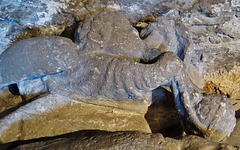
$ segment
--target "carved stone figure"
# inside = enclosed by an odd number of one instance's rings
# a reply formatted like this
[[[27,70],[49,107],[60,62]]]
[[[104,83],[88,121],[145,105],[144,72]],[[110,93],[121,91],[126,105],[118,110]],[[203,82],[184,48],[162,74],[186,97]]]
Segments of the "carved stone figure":
[[[138,32],[129,24],[124,24],[125,20],[124,16],[117,12],[106,11],[90,14],[80,24],[76,32],[76,37],[77,45],[67,38],[50,36],[33,38],[21,41],[16,43],[0,55],[0,86],[7,92],[6,87],[14,87],[26,101],[37,96],[41,96],[41,100],[61,96],[76,100],[94,104],[100,103],[111,106],[115,106],[115,101],[127,100],[150,104],[151,102],[152,90],[160,86],[165,85],[170,85],[175,99],[175,103],[184,128],[187,133],[198,134],[210,139],[217,141],[223,140],[228,137],[233,130],[236,123],[235,112],[231,103],[226,96],[218,94],[211,94],[203,91],[195,86],[188,76],[185,65],[177,55],[170,51],[166,52],[158,48],[148,48],[142,39],[138,36]],[[23,118],[29,114],[18,112],[13,112],[0,120],[0,135],[4,134],[5,130],[19,117]],[[120,22],[108,21],[109,17],[115,18]],[[39,109],[32,113],[40,113]],[[49,104],[49,107],[54,107],[54,104]],[[4,91],[0,94],[4,95]],[[94,99],[99,101],[92,101]]]

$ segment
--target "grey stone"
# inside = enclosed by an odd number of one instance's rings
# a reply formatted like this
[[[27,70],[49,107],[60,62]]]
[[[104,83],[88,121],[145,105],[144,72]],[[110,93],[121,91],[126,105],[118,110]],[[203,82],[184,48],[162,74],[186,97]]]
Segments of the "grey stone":
[[[158,49],[165,51],[173,51],[177,55],[183,60],[187,51],[191,48],[192,42],[188,34],[187,30],[182,24],[177,22],[173,20],[168,20],[167,16],[158,17],[144,29],[140,31],[140,37],[136,29],[131,26],[129,21],[120,13],[116,11],[104,11],[102,12],[96,12],[92,14],[87,15],[85,19],[80,23],[77,31],[75,34],[77,42],[82,50],[89,51],[99,51],[105,53],[130,57],[134,57],[148,59],[153,59],[161,53]]]
[[[47,86],[45,84],[42,80],[41,78],[37,78],[37,79],[28,80],[24,80],[18,83],[19,94],[23,96],[26,100],[28,100],[38,95],[41,95],[48,92]]]
[[[79,45],[81,50],[88,51],[97,51],[108,54],[125,56],[130,57],[136,57],[141,58],[143,53],[145,49],[145,46],[141,39],[139,38],[138,31],[130,25],[129,21],[120,13],[116,11],[103,11],[101,12],[96,12],[92,14],[87,15],[82,22],[80,22],[79,26],[75,34],[76,38],[76,41]]]
[[[74,44],[71,40],[66,38],[60,37],[48,36],[50,37],[39,37],[26,40],[18,42],[5,51],[0,55],[0,83],[2,84],[18,82],[26,78],[28,79],[36,77],[43,76],[50,74],[54,74],[68,69],[73,68],[79,64],[79,51],[78,46]]]
[[[202,134],[207,137],[214,140],[222,140],[229,135],[232,131],[235,125],[236,120],[234,116],[235,114],[234,110],[230,102],[226,97],[219,95],[214,96],[208,93],[202,94],[198,88],[192,83],[185,72],[185,67],[175,56],[171,54],[165,53],[160,56],[159,61],[159,68],[156,68],[155,77],[151,75],[145,78],[143,74],[144,79],[138,79],[138,75],[126,73],[134,77],[135,82],[144,80],[143,81],[154,78],[158,81],[148,83],[148,87],[152,90],[157,87],[163,85],[170,83],[170,81],[173,81],[173,85],[177,84],[173,88],[177,107],[181,116],[189,119],[183,119],[187,132],[188,131],[191,133],[197,133]],[[184,59],[185,54],[191,47],[191,40],[189,40],[189,36],[187,32],[183,32],[184,26],[179,24],[179,30],[176,26],[174,21],[165,22],[167,19],[163,17],[156,18],[158,24],[154,23],[150,24],[147,28],[142,30],[142,38],[146,36],[151,39],[151,35],[154,29],[155,29],[159,36],[157,39],[154,35],[152,39],[159,41],[159,45],[163,43],[163,45],[166,44],[173,51],[178,54],[180,58]],[[134,85],[131,81],[124,77],[127,87],[132,87],[133,89],[137,89],[141,91],[149,91],[144,88],[139,88],[138,83]],[[133,99],[142,97],[138,96],[137,92],[132,92]],[[123,95],[127,95],[127,93],[119,93],[114,96],[109,96],[113,98],[117,96]],[[116,54],[122,55],[122,51],[115,51]],[[193,129],[191,124],[196,124],[197,129]],[[231,122],[229,128],[224,122]],[[131,56],[132,52],[130,50],[127,56]],[[208,110],[207,114],[204,114],[205,112],[201,109]],[[174,64],[176,68],[168,68]],[[116,68],[113,72],[116,74],[118,70]],[[141,66],[137,70],[141,73]],[[152,29],[150,27],[155,25],[156,27]],[[164,72],[164,76],[162,73],[158,75],[159,72]],[[226,114],[224,110],[229,110]],[[230,129],[225,132],[225,128]],[[115,87],[110,86],[112,90]],[[217,99],[211,102],[211,99]],[[218,108],[218,105],[221,106],[221,109]],[[173,41],[173,43],[169,43],[169,41]],[[102,47],[98,44],[98,48]],[[111,79],[116,83],[115,79]],[[84,39],[82,44],[85,44]],[[154,86],[155,82],[158,85]],[[145,71],[148,72],[146,67]],[[169,62],[170,59],[173,62]],[[122,62],[121,65],[125,65]],[[95,86],[91,86],[91,90],[92,88]],[[214,118],[216,122],[213,122]],[[216,127],[215,124],[219,124]],[[206,117],[208,114],[209,118]],[[177,45],[174,43],[179,43]],[[97,81],[102,81],[101,79]],[[122,91],[118,89],[117,91]]]
[[[152,48],[153,47],[160,47],[161,49],[161,45],[165,45],[165,51],[171,51],[175,53],[180,59],[184,60],[185,55],[187,51],[189,51],[192,47],[192,42],[187,29],[180,23],[177,22],[173,20],[167,20],[169,19],[165,16],[160,16],[153,20],[153,23],[150,23],[145,29],[141,30],[140,35],[141,38],[144,38],[144,41],[146,41],[147,46]]]
[[[226,95],[232,99],[239,99],[239,77],[238,79],[239,74],[238,70],[239,66],[239,28],[240,24],[239,20],[235,15],[238,10],[230,5],[234,3],[233,0],[231,3],[223,1],[209,1],[205,2],[200,2],[196,4],[196,8],[194,8],[187,14],[183,14],[181,17],[183,22],[189,30],[193,40],[193,49],[187,52],[185,62],[187,66],[196,72],[192,79],[194,83],[198,85],[198,87],[205,89],[207,91],[217,93],[222,93]],[[199,78],[195,78],[196,74],[198,74]]]

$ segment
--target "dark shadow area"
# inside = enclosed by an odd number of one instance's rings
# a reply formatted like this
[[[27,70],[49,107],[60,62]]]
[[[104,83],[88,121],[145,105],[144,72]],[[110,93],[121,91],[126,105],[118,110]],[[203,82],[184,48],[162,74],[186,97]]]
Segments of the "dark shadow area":
[[[238,118],[240,117],[240,110],[237,110],[235,113],[235,117]]]
[[[153,59],[151,60],[144,59],[140,59],[140,63],[145,64],[154,64],[155,63],[160,59],[161,55],[162,54],[159,55]]]
[[[172,137],[181,136],[183,132],[182,128],[181,127],[178,113],[174,103],[173,93],[172,95],[170,88],[166,86],[162,86],[164,87],[159,87],[152,92],[152,103],[148,108],[148,110],[146,114],[145,113],[145,118],[149,125],[153,133],[161,133],[165,136],[168,137]]]
[[[155,48],[151,49],[150,49],[145,52],[144,57],[145,58],[141,58],[139,63],[146,64],[152,64],[156,63],[160,58],[161,60],[161,56],[162,58],[164,53],[165,53],[162,49],[158,49]]]
[[[75,35],[74,37],[75,33],[76,28],[77,30],[78,24],[76,21],[75,23],[70,26],[65,28],[64,30],[60,35],[60,36],[65,37],[71,39],[74,43],[75,41]]]
[[[140,35],[141,31],[146,28],[149,24],[153,23],[155,18],[158,17],[158,14],[150,14],[140,19],[136,22],[131,25],[138,31],[139,35]],[[143,40],[147,38],[151,33],[152,31],[147,32],[149,33],[144,34],[144,36],[138,36]]]
[[[8,86],[9,91],[14,95],[20,95],[20,94],[17,84],[12,84]]]
[[[169,137],[173,138],[178,137],[182,137],[182,136],[184,132],[183,128],[182,128],[181,124],[178,124],[167,128],[160,131],[158,132],[160,133],[165,137]]]

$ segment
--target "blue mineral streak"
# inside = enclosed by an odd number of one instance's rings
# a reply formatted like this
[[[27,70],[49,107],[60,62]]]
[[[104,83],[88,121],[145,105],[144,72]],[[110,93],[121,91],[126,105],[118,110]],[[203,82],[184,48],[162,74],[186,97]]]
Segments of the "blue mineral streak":
[[[18,23],[19,25],[19,21],[14,19],[8,18],[0,17],[0,20],[4,20],[8,21],[12,23]]]

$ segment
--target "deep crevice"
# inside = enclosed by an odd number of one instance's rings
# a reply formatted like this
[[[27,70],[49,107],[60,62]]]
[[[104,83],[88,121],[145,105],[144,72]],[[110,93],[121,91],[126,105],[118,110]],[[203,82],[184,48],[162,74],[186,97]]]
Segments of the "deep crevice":
[[[17,84],[15,83],[16,84],[12,84],[8,85],[8,88],[10,92],[14,95],[20,95],[20,94]]]
[[[73,23],[71,26],[67,26],[60,35],[60,36],[65,37],[71,39],[74,43],[75,41],[75,32],[78,26],[78,22]]]
[[[140,61],[140,63],[145,64],[154,64],[155,63],[160,59],[161,55],[162,54],[159,55],[153,59],[150,60],[144,59],[141,58]]]
[[[140,35],[141,31],[146,28],[149,24],[153,23],[155,18],[156,18],[160,15],[152,14],[150,14],[140,19],[136,22],[132,24],[132,28],[133,27],[138,31],[139,35],[139,37],[143,40],[147,38],[151,33],[150,31],[149,34],[144,35],[146,36],[140,37]]]
[[[146,64],[152,64],[156,63],[160,58],[161,60],[162,55],[163,57],[164,52],[160,54],[156,57],[152,59],[145,59],[141,58],[139,63]]]

